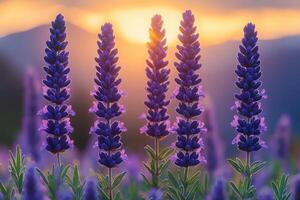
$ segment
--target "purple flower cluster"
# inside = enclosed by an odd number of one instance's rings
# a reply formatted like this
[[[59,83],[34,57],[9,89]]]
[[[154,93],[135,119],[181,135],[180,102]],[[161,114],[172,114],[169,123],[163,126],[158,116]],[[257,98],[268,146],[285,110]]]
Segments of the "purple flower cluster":
[[[118,51],[115,46],[112,24],[106,23],[101,28],[101,34],[99,34],[98,49],[98,57],[95,59],[98,65],[96,68],[97,72],[95,81],[96,85],[95,91],[91,94],[96,100],[90,111],[96,114],[98,118],[94,125],[91,129],[91,133],[97,134],[98,138],[98,146],[100,150],[99,157],[100,155],[99,163],[109,168],[115,167],[123,161],[124,154],[122,148],[121,137],[121,133],[127,131],[123,123],[113,119],[119,117],[124,111],[124,107],[117,102],[121,99],[122,94],[118,87],[122,80],[118,76],[121,68],[117,65],[118,58],[117,55]]]
[[[68,57],[69,53],[65,51],[67,45],[66,36],[66,28],[64,18],[60,13],[52,23],[52,27],[50,29],[50,39],[46,43],[48,48],[45,49],[46,55],[44,59],[47,65],[44,69],[47,74],[45,79],[43,82],[46,87],[44,89],[44,98],[50,102],[50,104],[45,106],[39,113],[42,116],[43,120],[42,126],[40,130],[47,133],[47,144],[46,148],[50,153],[56,154],[64,151],[70,148],[71,142],[68,135],[74,130],[71,126],[69,117],[74,114],[70,106],[66,102],[70,97],[70,92],[68,87],[70,83],[68,76],[70,69],[68,66]]]
[[[177,46],[177,51],[176,56],[179,61],[174,63],[175,66],[178,72],[178,76],[175,80],[178,85],[178,88],[175,94],[176,99],[180,101],[176,109],[177,113],[183,117],[178,118],[174,130],[179,135],[175,146],[179,149],[175,163],[177,166],[186,167],[198,165],[204,159],[201,155],[201,151],[203,147],[203,143],[200,135],[204,130],[203,123],[195,119],[197,117],[202,113],[202,109],[200,108],[199,101],[203,95],[200,84],[201,80],[197,71],[201,68],[201,64],[199,63],[200,57],[200,45],[198,39],[199,35],[195,33],[197,28],[193,25],[195,20],[192,12],[189,10],[183,14],[183,18],[180,29],[181,33],[178,37],[182,44]]]
[[[237,137],[234,139],[233,143],[238,145],[238,147],[240,150],[248,152],[257,151],[263,146],[264,146],[264,142],[259,137],[262,132],[265,131],[266,127],[263,118],[258,115],[262,112],[260,101],[264,96],[264,90],[258,90],[262,83],[258,80],[261,76],[260,63],[257,42],[257,33],[255,30],[255,24],[250,23],[245,26],[244,31],[244,37],[242,40],[242,45],[239,46],[240,52],[238,55],[238,59],[239,63],[235,72],[237,74],[238,78],[236,85],[240,90],[240,93],[235,95],[236,100],[235,107],[237,110],[238,115],[234,116],[234,120],[232,123],[238,133]]]
[[[169,100],[166,100],[166,93],[168,89],[169,81],[168,81],[170,70],[166,68],[169,62],[165,60],[167,55],[166,51],[167,51],[165,35],[165,31],[163,28],[163,22],[160,15],[155,15],[152,20],[150,31],[150,41],[148,44],[148,49],[149,59],[145,61],[147,62],[146,74],[149,80],[147,82],[147,95],[148,99],[145,101],[145,105],[148,107],[148,111],[146,115],[147,123],[141,130],[142,133],[145,133],[149,136],[159,139],[165,137],[169,134],[169,116],[167,113],[167,107],[170,102]]]

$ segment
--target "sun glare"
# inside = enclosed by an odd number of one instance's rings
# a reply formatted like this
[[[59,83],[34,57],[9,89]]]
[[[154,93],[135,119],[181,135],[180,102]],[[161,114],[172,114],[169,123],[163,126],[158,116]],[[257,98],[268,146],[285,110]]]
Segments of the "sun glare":
[[[129,40],[133,42],[144,43],[148,42],[148,33],[149,27],[151,23],[151,19],[153,15],[158,14],[162,15],[164,22],[164,27],[166,31],[166,35],[168,43],[171,43],[175,41],[177,37],[179,24],[181,15],[180,11],[165,8],[161,9],[149,8],[141,8],[143,9],[138,9],[118,10],[113,12],[113,18],[116,23],[116,28],[118,28],[121,33]]]

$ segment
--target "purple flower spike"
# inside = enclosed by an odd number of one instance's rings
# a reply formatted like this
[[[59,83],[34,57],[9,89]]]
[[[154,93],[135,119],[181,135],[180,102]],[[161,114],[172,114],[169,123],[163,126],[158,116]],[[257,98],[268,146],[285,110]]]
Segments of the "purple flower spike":
[[[64,151],[70,148],[72,142],[68,136],[74,131],[70,124],[70,116],[74,115],[70,105],[67,104],[67,101],[70,97],[69,85],[71,81],[68,76],[70,69],[68,66],[68,57],[69,53],[65,50],[67,45],[66,36],[66,28],[64,18],[60,13],[52,23],[52,27],[50,29],[50,40],[46,41],[47,47],[45,50],[46,54],[44,59],[47,65],[44,69],[47,74],[45,79],[43,82],[45,86],[44,96],[50,103],[43,108],[39,113],[43,117],[43,122],[40,130],[47,134],[47,144],[46,148],[50,153],[56,154]]]
[[[273,138],[272,145],[273,153],[275,157],[282,161],[287,161],[289,157],[290,148],[291,138],[291,132],[292,128],[290,116],[285,114],[283,115],[282,115],[278,121],[275,132],[272,138]]]
[[[42,190],[42,188],[40,188],[39,178],[37,177],[36,170],[33,166],[30,166],[26,171],[24,186],[23,199],[24,200],[41,200],[45,199]]]
[[[198,71],[201,67],[200,61],[200,44],[198,40],[199,35],[196,32],[196,28],[194,24],[195,19],[191,11],[187,10],[183,15],[180,28],[181,33],[178,37],[181,43],[177,48],[178,52],[175,54],[178,60],[174,64],[178,72],[178,76],[175,80],[178,85],[178,90],[175,95],[179,103],[176,109],[177,113],[181,116],[173,128],[178,135],[176,146],[179,150],[175,164],[181,167],[186,167],[198,165],[204,159],[201,154],[203,147],[203,143],[200,135],[204,130],[203,123],[195,119],[197,117],[202,113],[202,109],[200,106],[199,101],[203,96],[200,84],[201,80]]]
[[[224,181],[222,179],[218,179],[215,183],[212,189],[210,194],[208,196],[207,200],[227,200],[225,186]]]
[[[259,88],[261,85],[260,79],[261,75],[260,63],[257,42],[258,41],[257,34],[255,30],[255,24],[250,23],[245,26],[244,31],[244,37],[242,40],[242,45],[239,46],[240,52],[238,55],[238,59],[239,63],[235,72],[239,78],[236,82],[236,86],[240,89],[239,93],[235,95],[237,102],[235,103],[237,111],[238,116],[235,116],[234,122],[232,124],[235,128],[238,134],[236,138],[233,143],[236,143],[239,149],[246,152],[258,151],[260,149],[265,145],[263,141],[260,138],[261,133],[265,131],[266,127],[264,123],[264,118],[260,117],[260,113],[262,112],[260,100],[264,97],[264,90],[260,90]]]
[[[33,159],[37,162],[39,162],[41,158],[40,153],[40,149],[41,139],[40,134],[38,131],[38,127],[41,119],[37,115],[38,109],[40,109],[40,100],[39,96],[40,90],[40,85],[37,76],[35,72],[32,68],[28,68],[26,72],[24,87],[25,91],[24,110],[24,116],[21,135],[19,141],[23,150],[30,154]]]
[[[118,76],[121,68],[117,65],[118,58],[117,55],[118,51],[115,46],[112,24],[106,23],[101,28],[101,33],[99,34],[98,49],[98,57],[95,59],[98,65],[96,68],[97,72],[95,81],[96,85],[96,90],[92,94],[96,100],[93,107],[89,110],[95,113],[98,119],[90,131],[98,136],[98,146],[100,150],[99,157],[100,155],[99,163],[109,168],[113,168],[119,165],[123,161],[124,157],[121,140],[121,133],[127,131],[123,123],[119,121],[115,120],[115,118],[120,116],[124,111],[123,107],[118,102],[121,98],[122,94],[118,87],[122,81]]]
[[[84,194],[84,198],[82,199],[87,200],[95,200],[99,199],[99,196],[97,192],[97,185],[95,180],[91,179],[89,180],[88,180],[86,184]]]
[[[167,53],[167,49],[165,35],[165,31],[163,28],[163,22],[160,15],[155,15],[152,19],[151,27],[149,31],[150,38],[150,42],[148,44],[148,49],[149,59],[146,60],[147,66],[146,70],[146,74],[148,78],[147,85],[147,95],[148,99],[143,103],[148,107],[148,111],[146,115],[147,123],[142,130],[149,136],[159,139],[166,137],[169,133],[169,121],[168,123],[169,116],[167,113],[167,107],[170,101],[166,99],[166,93],[168,90],[169,81],[168,81],[170,70],[171,69],[167,69],[168,61],[165,60]]]

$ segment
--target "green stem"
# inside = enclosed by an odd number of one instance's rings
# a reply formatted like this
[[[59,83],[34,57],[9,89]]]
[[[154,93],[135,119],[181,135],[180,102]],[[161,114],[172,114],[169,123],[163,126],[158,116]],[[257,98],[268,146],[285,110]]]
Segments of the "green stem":
[[[246,155],[246,163],[249,168],[250,166],[250,152],[247,152]]]
[[[109,173],[109,200],[112,200],[113,198],[112,183],[112,169],[110,168],[108,169]]]
[[[186,167],[184,170],[184,185],[187,186],[188,176],[189,171],[189,167]]]
[[[159,139],[157,138],[155,138],[155,158],[156,156],[155,163],[155,177],[154,186],[157,187],[158,187],[159,183],[159,174],[160,176],[159,169],[159,158],[158,160],[159,154]]]
[[[58,168],[60,171],[61,165],[60,153],[57,153],[57,156]]]

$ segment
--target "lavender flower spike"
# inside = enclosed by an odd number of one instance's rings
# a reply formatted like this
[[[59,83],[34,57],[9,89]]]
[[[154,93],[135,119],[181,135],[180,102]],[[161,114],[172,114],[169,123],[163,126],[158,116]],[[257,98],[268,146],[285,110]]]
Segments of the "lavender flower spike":
[[[89,110],[96,114],[99,120],[96,121],[94,126],[91,129],[91,133],[94,133],[98,135],[98,146],[100,150],[100,156],[99,163],[109,168],[117,167],[123,160],[121,137],[121,132],[127,131],[122,122],[116,120],[113,118],[119,117],[124,111],[123,106],[118,103],[122,96],[118,86],[121,82],[121,80],[118,76],[121,68],[117,64],[118,59],[117,55],[118,51],[114,46],[115,46],[112,24],[106,23],[101,28],[101,34],[99,34],[98,49],[98,58],[95,59],[98,65],[96,68],[97,70],[97,78],[95,79],[96,87],[96,91],[92,93],[95,99],[94,106]]]
[[[146,60],[147,67],[146,68],[146,74],[148,79],[147,84],[146,90],[147,94],[147,99],[144,103],[147,107],[147,114],[144,114],[147,121],[146,125],[142,128],[141,127],[141,132],[146,134],[154,139],[154,149],[148,145],[145,148],[146,151],[154,152],[155,155],[150,157],[149,165],[151,166],[151,170],[147,170],[152,174],[152,186],[158,188],[160,181],[160,175],[165,172],[162,171],[160,165],[161,161],[167,161],[168,157],[163,158],[159,158],[160,151],[164,151],[160,147],[160,141],[169,135],[169,116],[167,113],[167,107],[170,102],[166,97],[166,93],[168,90],[170,69],[167,69],[168,61],[166,61],[167,51],[165,32],[162,19],[160,15],[156,15],[152,17],[151,24],[149,31],[150,42],[148,42],[148,51],[149,59]],[[152,166],[151,163],[155,163]]]
[[[293,199],[295,200],[299,200],[300,198],[300,174],[298,174],[293,177],[292,185],[292,189]]]
[[[224,186],[224,181],[222,179],[218,179],[215,183],[213,187],[211,192],[208,197],[207,200],[227,200],[225,187]]]
[[[235,97],[237,100],[235,104],[236,105],[237,113],[232,124],[235,128],[238,134],[236,138],[233,143],[237,145],[240,150],[250,153],[250,152],[257,151],[264,146],[264,142],[260,138],[261,133],[266,129],[263,118],[258,115],[262,112],[260,100],[264,97],[264,90],[260,90],[261,83],[258,79],[261,77],[260,64],[257,42],[257,33],[255,30],[255,24],[250,23],[245,26],[244,31],[244,37],[242,40],[242,45],[240,45],[240,53],[238,53],[238,59],[239,63],[235,72],[237,74],[238,78],[236,85],[240,90],[239,94],[236,94]]]
[[[66,30],[64,18],[60,13],[52,23],[52,27],[50,29],[50,40],[46,41],[47,47],[45,50],[46,54],[44,59],[47,65],[44,69],[47,74],[45,79],[43,82],[45,86],[44,91],[45,89],[44,95],[45,99],[49,101],[49,104],[44,107],[39,113],[43,119],[41,130],[47,134],[47,144],[46,149],[53,154],[58,154],[70,148],[72,143],[69,137],[73,130],[70,123],[70,116],[75,114],[67,103],[67,101],[70,97],[69,85],[71,81],[68,77],[70,70],[68,66],[68,56],[69,54],[65,49],[67,45],[65,29]]]
[[[180,28],[181,33],[178,37],[182,44],[177,46],[178,52],[175,54],[178,60],[174,64],[178,72],[178,76],[175,80],[178,85],[178,90],[175,95],[179,103],[176,109],[177,113],[182,116],[177,121],[174,129],[178,135],[176,146],[179,150],[175,163],[177,166],[188,168],[188,167],[197,165],[205,159],[200,155],[203,148],[203,144],[200,135],[205,129],[203,128],[204,124],[196,119],[202,113],[202,109],[200,106],[199,101],[203,95],[200,84],[201,80],[197,71],[201,68],[201,64],[199,63],[200,57],[200,44],[198,40],[199,35],[196,33],[196,28],[194,24],[195,19],[191,11],[187,10],[183,15]]]
[[[284,114],[284,115],[281,116],[276,126],[276,130],[274,134],[272,143],[272,147],[274,151],[274,156],[282,161],[288,161],[289,153],[290,149],[291,137],[291,128],[292,130],[291,120],[289,115]]]
[[[32,166],[27,169],[25,177],[24,189],[23,196],[23,200],[41,200],[45,199],[41,188],[40,187],[40,183],[38,182],[39,180],[36,174],[35,170],[36,169]]]
[[[112,187],[112,168],[116,167],[123,161],[125,156],[121,141],[121,134],[126,131],[124,124],[116,119],[118,117],[125,111],[122,105],[118,103],[121,98],[122,94],[118,87],[122,80],[118,77],[121,67],[117,66],[118,57],[117,56],[118,51],[115,47],[114,36],[112,24],[106,23],[101,28],[101,33],[99,34],[98,49],[98,57],[95,59],[98,65],[96,68],[97,71],[95,80],[96,88],[92,95],[96,99],[93,107],[89,110],[94,113],[95,113],[98,119],[90,131],[98,136],[98,146],[100,151],[99,156],[99,163],[108,168],[108,182],[109,198],[113,200]]]
[[[33,68],[29,68],[26,72],[25,81],[25,93],[24,108],[25,108],[23,121],[22,130],[19,143],[21,144],[22,149],[29,153],[35,162],[39,162],[41,157],[40,156],[40,142],[41,138],[38,129],[38,125],[40,121],[38,116],[36,115],[38,111],[40,104],[39,91],[40,93],[40,85],[36,74]]]
[[[84,198],[82,199],[87,200],[98,200],[99,198],[97,193],[97,189],[95,181],[91,179],[92,180],[88,180],[86,184],[84,195]]]
[[[156,139],[157,140],[166,137],[169,133],[168,127],[169,123],[168,121],[169,117],[167,113],[167,107],[170,101],[166,99],[166,93],[168,90],[169,81],[168,81],[170,70],[166,68],[169,62],[165,60],[167,53],[167,49],[165,35],[165,31],[163,28],[163,22],[160,15],[155,15],[152,19],[151,27],[149,31],[150,41],[148,44],[148,49],[149,59],[145,61],[147,62],[146,74],[149,80],[147,82],[147,95],[148,99],[145,101],[145,105],[148,107],[148,111],[146,117],[148,121],[142,132],[146,133],[147,135]]]

